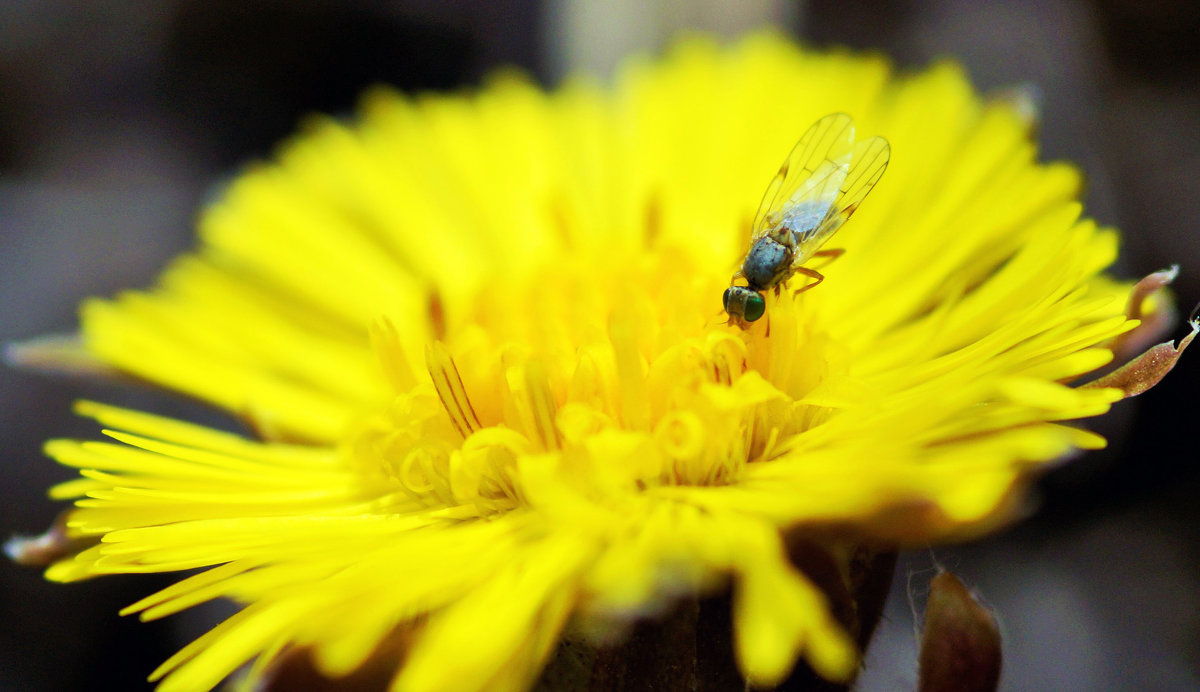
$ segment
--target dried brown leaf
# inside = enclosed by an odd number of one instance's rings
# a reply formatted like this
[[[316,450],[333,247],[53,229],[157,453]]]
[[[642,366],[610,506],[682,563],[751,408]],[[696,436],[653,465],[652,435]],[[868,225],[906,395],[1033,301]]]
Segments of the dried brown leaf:
[[[1080,387],[1084,389],[1107,388],[1119,388],[1126,398],[1138,395],[1158,384],[1175,365],[1184,351],[1200,331],[1200,320],[1194,315],[1188,320],[1191,331],[1180,340],[1178,346],[1169,341],[1155,345],[1117,369]]]

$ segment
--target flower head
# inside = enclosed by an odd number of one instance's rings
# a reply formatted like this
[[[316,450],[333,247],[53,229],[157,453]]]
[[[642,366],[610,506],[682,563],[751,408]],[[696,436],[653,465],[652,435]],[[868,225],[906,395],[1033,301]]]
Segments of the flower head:
[[[289,647],[310,647],[317,668],[331,676],[351,672],[385,644],[397,650],[396,689],[490,689],[528,686],[567,629],[605,641],[636,617],[659,612],[676,598],[732,585],[737,661],[747,679],[769,685],[784,677],[800,655],[821,675],[845,680],[858,665],[855,646],[830,613],[824,594],[787,560],[782,532],[835,523],[860,537],[902,544],[970,537],[1012,517],[1025,481],[1068,449],[1100,447],[1101,437],[1061,422],[1102,414],[1122,393],[1108,388],[1074,389],[1067,383],[1110,362],[1112,340],[1136,324],[1124,316],[1130,288],[1101,274],[1116,256],[1117,235],[1080,216],[1079,175],[1071,166],[1038,163],[1028,121],[1006,103],[983,103],[951,63],[899,78],[882,58],[802,51],[775,36],[761,35],[725,49],[700,39],[682,43],[664,62],[631,62],[608,90],[577,83],[551,94],[506,76],[471,96],[369,95],[356,123],[318,120],[269,163],[247,170],[200,220],[201,248],[173,264],[156,288],[84,305],[83,334],[89,352],[120,369],[244,415],[263,442],[91,402],[79,407],[106,427],[112,443],[52,441],[49,454],[83,471],[53,495],[76,500],[67,530],[101,542],[49,568],[51,579],[205,568],[125,610],[153,619],[223,596],[245,608],[155,671],[167,690],[211,687],[250,658],[256,674]],[[815,291],[768,293],[766,316],[745,330],[725,324],[720,298],[746,251],[749,221],[779,161],[810,122],[838,110],[892,143],[891,168],[833,243],[845,249]]]

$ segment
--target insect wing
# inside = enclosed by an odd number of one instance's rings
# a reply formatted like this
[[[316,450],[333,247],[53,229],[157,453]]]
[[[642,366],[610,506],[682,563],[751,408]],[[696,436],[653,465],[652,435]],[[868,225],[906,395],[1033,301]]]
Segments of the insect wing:
[[[812,177],[803,184],[781,208],[771,226],[779,226],[789,230],[798,244],[827,220],[841,193],[841,188],[848,172],[849,166],[841,163],[837,164],[827,161],[819,167]]]
[[[788,208],[802,204],[817,203],[829,197],[831,205],[842,185],[840,177],[847,172],[853,150],[854,126],[851,117],[841,112],[822,117],[805,131],[767,188],[755,218],[751,240],[751,245],[785,217]]]
[[[855,145],[846,174],[840,182],[832,203],[826,210],[826,215],[820,223],[810,226],[810,230],[799,232],[796,237],[798,249],[792,266],[802,263],[821,247],[857,209],[882,176],[890,160],[890,146],[885,138],[873,137]],[[792,226],[799,231],[801,226]]]

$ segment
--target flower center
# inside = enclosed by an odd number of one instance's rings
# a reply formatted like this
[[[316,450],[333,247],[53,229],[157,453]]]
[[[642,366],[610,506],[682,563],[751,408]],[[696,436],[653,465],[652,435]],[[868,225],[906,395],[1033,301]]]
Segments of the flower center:
[[[589,493],[628,493],[659,485],[711,485],[735,482],[745,464],[769,460],[780,442],[802,430],[814,417],[798,399],[820,379],[825,366],[824,343],[798,327],[804,297],[770,297],[769,316],[748,332],[726,325],[719,305],[726,267],[703,270],[683,251],[663,250],[620,260],[573,257],[543,267],[526,281],[498,282],[476,296],[458,320],[450,309],[445,338],[425,347],[426,380],[405,357],[397,327],[383,321],[373,334],[376,351],[397,392],[391,405],[365,422],[349,446],[356,465],[388,475],[408,499],[423,506],[471,506],[483,514],[511,509],[531,502],[530,477],[547,474],[586,487]]]

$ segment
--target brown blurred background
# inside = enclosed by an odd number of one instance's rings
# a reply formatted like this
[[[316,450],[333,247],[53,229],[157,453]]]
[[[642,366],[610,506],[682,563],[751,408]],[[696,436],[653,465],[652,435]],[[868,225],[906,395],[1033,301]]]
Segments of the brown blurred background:
[[[148,283],[167,259],[191,244],[191,220],[211,189],[248,159],[264,156],[308,112],[348,113],[362,88],[381,81],[412,91],[474,84],[494,66],[516,63],[549,85],[574,68],[605,72],[627,50],[655,50],[680,27],[699,27],[731,35],[769,21],[812,43],[882,49],[909,68],[949,54],[964,62],[981,90],[1031,83],[1042,93],[1044,157],[1076,160],[1090,177],[1089,214],[1126,232],[1120,272],[1131,278],[1179,262],[1178,300],[1185,313],[1200,295],[1200,3],[1186,0],[911,1],[703,2],[672,0],[439,2],[435,0],[379,2],[140,0],[106,4],[64,0],[15,0],[0,4],[0,341],[70,330],[81,297]],[[1004,619],[1006,658],[1004,690],[1200,690],[1200,460],[1188,437],[1198,416],[1199,351],[1150,394],[1123,404],[1101,424],[1113,446],[1052,474],[1040,485],[1040,511],[1002,535],[971,546],[938,548],[935,557],[978,589]],[[4,561],[0,563],[0,690],[144,689],[146,673],[223,614],[215,608],[148,625],[115,615],[118,609],[172,579],[123,577],[61,587]],[[41,456],[40,445],[48,436],[93,436],[93,427],[69,414],[70,401],[87,396],[230,426],[203,406],[155,393],[0,369],[0,450],[5,481],[0,511],[0,535],[40,532],[60,509],[44,497],[46,487],[73,474]],[[903,556],[895,592],[860,685],[863,690],[911,690],[916,678],[909,593],[919,601],[934,559],[928,552]]]

